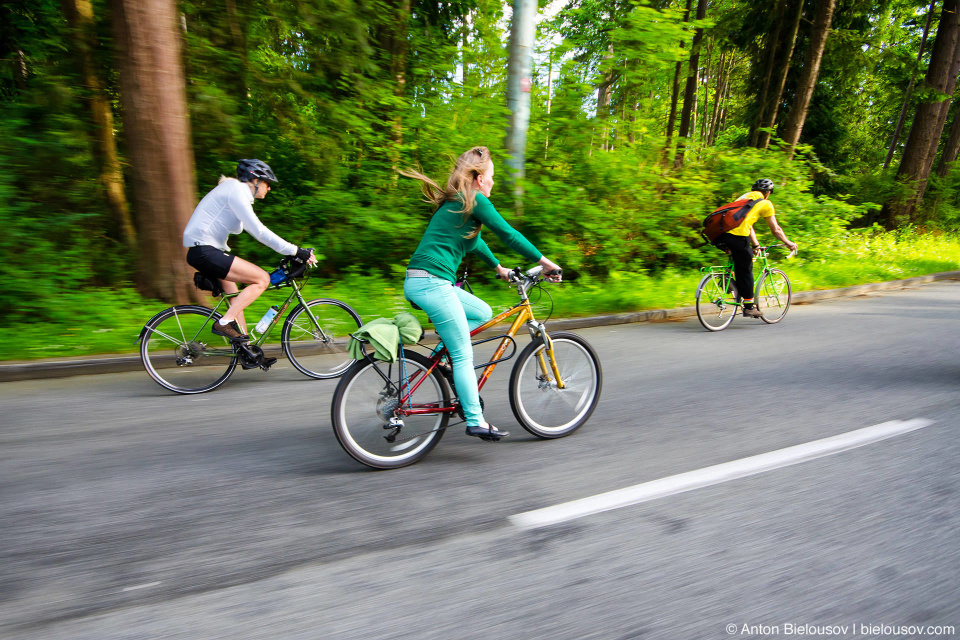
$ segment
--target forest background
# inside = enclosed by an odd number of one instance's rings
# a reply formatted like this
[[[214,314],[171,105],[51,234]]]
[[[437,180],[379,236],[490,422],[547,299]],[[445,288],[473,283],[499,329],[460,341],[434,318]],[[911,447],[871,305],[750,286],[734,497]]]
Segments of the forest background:
[[[195,203],[244,157],[270,162],[281,183],[255,210],[268,227],[298,245],[316,247],[321,265],[311,293],[343,298],[368,318],[402,309],[402,271],[431,214],[414,181],[397,176],[397,169],[418,166],[442,180],[458,154],[474,145],[490,146],[499,162],[494,202],[506,218],[577,280],[554,291],[555,317],[691,304],[700,266],[720,261],[698,232],[707,212],[745,192],[759,176],[774,179],[777,216],[789,237],[801,245],[801,256],[786,267],[796,288],[821,288],[954,269],[960,261],[960,172],[955,167],[960,138],[956,85],[960,64],[960,0],[778,0],[764,4],[742,0],[577,0],[540,6],[530,76],[516,77],[512,15],[523,2],[394,0],[5,0],[0,7],[0,334],[6,359],[131,350],[141,324],[168,303],[197,299],[179,240]],[[511,82],[529,89],[530,112],[521,174],[511,171],[507,134],[513,118],[507,99]],[[268,267],[279,257],[246,235],[230,240],[235,252]],[[479,263],[468,264],[473,280],[494,305],[511,299]],[[506,266],[520,262],[487,233],[485,237]]]

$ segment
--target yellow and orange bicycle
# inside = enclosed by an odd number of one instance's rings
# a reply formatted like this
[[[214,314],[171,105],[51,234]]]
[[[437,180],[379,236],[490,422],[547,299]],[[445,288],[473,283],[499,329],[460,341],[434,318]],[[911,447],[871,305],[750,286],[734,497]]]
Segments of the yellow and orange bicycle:
[[[418,462],[437,445],[453,416],[465,419],[452,383],[438,366],[448,358],[445,347],[428,355],[403,348],[394,363],[379,362],[367,351],[342,377],[334,394],[331,411],[333,428],[339,442],[348,454],[365,465],[380,469],[398,468]],[[542,267],[538,266],[524,273],[518,268],[512,272],[511,283],[516,286],[521,301],[470,332],[473,337],[512,316],[516,316],[505,334],[475,341],[474,345],[501,340],[491,360],[474,368],[483,370],[477,385],[481,391],[499,363],[516,357],[508,388],[510,405],[517,420],[528,432],[545,439],[560,438],[573,433],[587,421],[599,402],[602,384],[600,361],[591,345],[581,336],[570,332],[548,334],[545,324],[536,320],[528,295],[529,291],[545,282]],[[516,337],[525,325],[531,340],[517,355]],[[462,278],[457,285],[466,285]]]

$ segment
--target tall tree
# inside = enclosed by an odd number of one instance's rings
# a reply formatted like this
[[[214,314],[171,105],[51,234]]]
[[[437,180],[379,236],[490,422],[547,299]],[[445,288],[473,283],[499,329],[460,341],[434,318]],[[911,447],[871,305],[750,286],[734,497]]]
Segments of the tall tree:
[[[838,0],[818,0],[816,7],[816,12],[807,47],[804,64],[793,103],[790,110],[783,134],[784,140],[788,146],[788,155],[792,156],[794,148],[798,142],[806,119],[807,113],[819,73],[819,68],[830,29],[833,13]]]
[[[913,121],[897,174],[897,181],[909,186],[910,195],[903,201],[887,202],[883,211],[888,227],[892,228],[900,223],[911,219],[925,192],[931,166],[942,132],[949,104],[949,99],[956,87],[958,65],[960,61],[960,0],[944,0],[940,21],[931,54],[931,59],[924,81],[925,97],[917,105]]]
[[[93,58],[93,53],[97,47],[93,7],[91,0],[62,0],[61,4],[71,28],[72,43],[86,89],[94,140],[95,156],[99,166],[100,180],[105,190],[106,200],[123,241],[132,252],[136,247],[136,234],[125,192],[123,175],[114,134],[113,115],[105,93],[103,83]]]
[[[763,59],[763,79],[757,101],[758,106],[750,141],[751,146],[757,146],[760,134],[760,128],[768,125],[767,110],[769,109],[772,80],[777,58],[777,52],[782,51],[786,39],[781,39],[780,34],[785,21],[785,13],[788,0],[780,0],[771,10],[774,16],[773,23],[767,31],[765,49]]]
[[[530,98],[532,66],[532,53],[536,26],[537,4],[536,0],[514,0],[510,37],[510,54],[508,66],[507,102],[510,112],[510,120],[506,146],[510,156],[509,165],[513,173],[507,178],[514,183],[515,192],[519,195],[519,182],[525,175],[525,156],[527,132],[530,116]]]
[[[131,164],[135,213],[138,223],[139,264],[138,285],[143,295],[177,303],[186,302],[197,294],[189,278],[181,236],[197,200],[184,76],[181,56],[182,46],[177,10],[173,0],[113,0],[114,27],[120,61],[120,80],[126,143]]]
[[[664,166],[669,162],[669,153],[676,124],[676,119],[680,93],[683,64],[683,60],[678,60],[675,64],[671,94],[671,99],[669,112],[666,129],[665,142],[662,155],[662,159]],[[686,10],[684,16],[684,23],[689,21],[692,4],[692,0],[687,0]],[[678,46],[682,49],[685,43],[681,40]]]
[[[779,109],[782,99],[787,77],[794,51],[802,15],[804,0],[793,0],[793,12],[789,16],[788,31],[780,50],[780,54],[777,59],[776,69],[765,109],[765,117],[759,126],[763,128],[759,133],[756,147],[764,149],[769,147],[771,136],[771,130],[776,126]]]
[[[703,35],[703,26],[698,26],[695,30],[691,45],[691,50],[685,88],[683,109],[681,113],[681,121],[678,139],[677,151],[674,160],[674,168],[679,168],[683,166],[686,141],[692,130],[693,116],[697,101],[697,93],[700,51]],[[706,16],[706,0],[698,0],[696,19],[701,22]]]
[[[906,116],[914,83],[914,77],[911,76],[907,89],[905,92],[902,106],[896,127],[892,135],[887,154],[883,165],[885,169],[889,166],[895,151],[897,144]],[[927,38],[935,8],[936,0],[931,0],[927,15],[926,21],[916,59],[918,63],[922,60]]]
[[[940,177],[947,175],[952,165],[956,160],[960,151],[960,119],[957,115],[959,111],[955,104],[953,109],[954,115],[949,135],[942,152],[937,172]]]

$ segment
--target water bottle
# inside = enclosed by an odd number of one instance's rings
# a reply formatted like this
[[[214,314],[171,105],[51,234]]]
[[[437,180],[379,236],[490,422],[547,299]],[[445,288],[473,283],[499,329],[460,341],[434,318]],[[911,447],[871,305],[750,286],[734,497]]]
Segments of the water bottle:
[[[274,305],[270,307],[257,324],[255,328],[256,332],[262,334],[266,331],[270,324],[279,312],[278,307]]]

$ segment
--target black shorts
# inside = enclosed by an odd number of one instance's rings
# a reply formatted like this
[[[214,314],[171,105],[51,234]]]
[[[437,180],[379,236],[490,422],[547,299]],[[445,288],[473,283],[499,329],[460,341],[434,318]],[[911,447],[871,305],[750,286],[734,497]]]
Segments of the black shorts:
[[[188,264],[204,275],[224,280],[228,274],[235,256],[210,245],[199,245],[188,248],[186,259]]]

